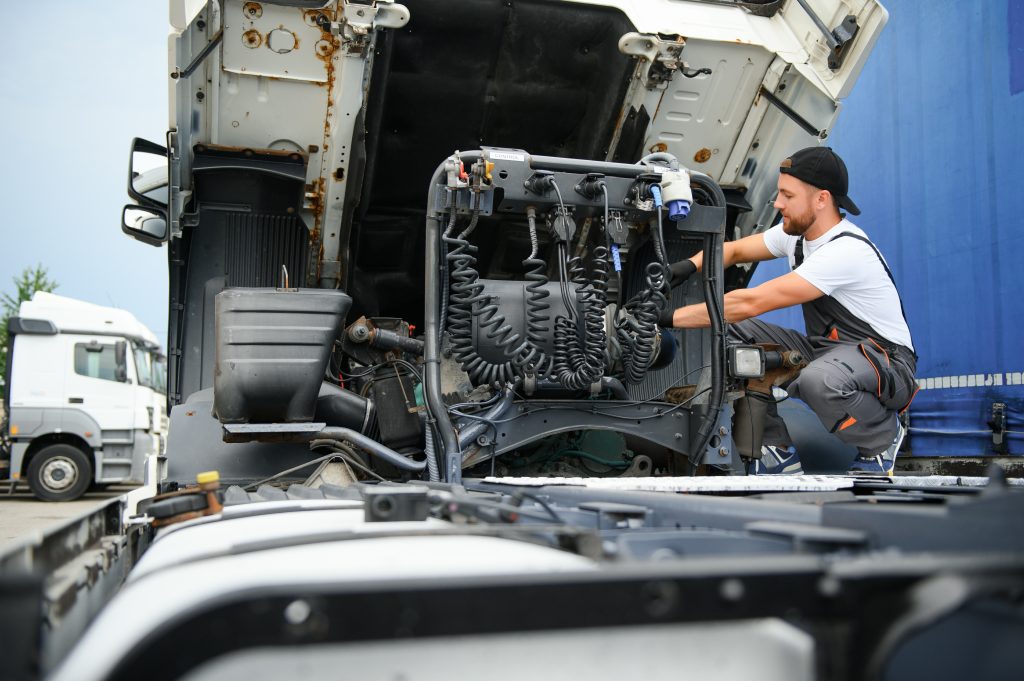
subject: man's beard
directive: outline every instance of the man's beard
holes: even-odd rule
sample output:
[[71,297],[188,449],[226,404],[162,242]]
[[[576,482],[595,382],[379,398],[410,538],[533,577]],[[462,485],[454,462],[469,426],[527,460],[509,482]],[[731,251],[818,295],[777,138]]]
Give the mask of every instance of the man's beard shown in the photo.
[[814,223],[815,217],[813,213],[809,211],[807,213],[797,216],[788,216],[783,222],[783,231],[788,235],[801,236],[807,232]]

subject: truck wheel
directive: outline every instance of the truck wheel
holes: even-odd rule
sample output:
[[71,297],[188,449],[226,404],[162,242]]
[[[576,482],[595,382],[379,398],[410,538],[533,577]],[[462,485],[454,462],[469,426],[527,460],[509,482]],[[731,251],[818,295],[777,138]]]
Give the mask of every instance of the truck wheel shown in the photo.
[[45,447],[35,454],[30,461],[27,472],[29,485],[36,498],[48,501],[67,501],[77,499],[87,491],[92,481],[91,465],[86,454],[76,447],[68,444],[54,444]]

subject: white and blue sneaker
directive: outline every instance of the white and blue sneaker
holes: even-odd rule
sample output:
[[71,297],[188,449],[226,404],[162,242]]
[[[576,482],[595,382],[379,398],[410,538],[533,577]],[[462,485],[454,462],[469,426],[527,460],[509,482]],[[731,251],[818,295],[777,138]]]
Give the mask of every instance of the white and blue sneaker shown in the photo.
[[762,447],[762,455],[760,459],[752,460],[748,466],[748,475],[798,475],[803,473],[799,456],[793,446],[786,447],[767,445]]
[[892,477],[894,473],[895,460],[906,433],[906,429],[898,419],[898,429],[892,444],[882,452],[872,457],[866,457],[856,456],[847,473],[855,475],[882,475]]

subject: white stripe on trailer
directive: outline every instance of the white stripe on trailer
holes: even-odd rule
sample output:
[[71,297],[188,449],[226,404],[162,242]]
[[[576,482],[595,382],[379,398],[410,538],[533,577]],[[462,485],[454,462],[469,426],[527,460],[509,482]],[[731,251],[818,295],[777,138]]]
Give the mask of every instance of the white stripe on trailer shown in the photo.
[[928,390],[958,388],[979,388],[1024,385],[1024,372],[996,372],[992,373],[918,378],[918,384],[921,390]]

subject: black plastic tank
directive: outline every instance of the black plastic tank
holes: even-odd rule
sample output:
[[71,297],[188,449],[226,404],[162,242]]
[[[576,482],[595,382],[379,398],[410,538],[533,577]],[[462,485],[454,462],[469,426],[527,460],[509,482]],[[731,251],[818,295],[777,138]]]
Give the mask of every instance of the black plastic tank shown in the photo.
[[342,291],[315,289],[231,288],[216,295],[216,356],[214,378],[214,413],[222,423],[272,423],[312,421],[329,354],[351,304],[351,298]]

